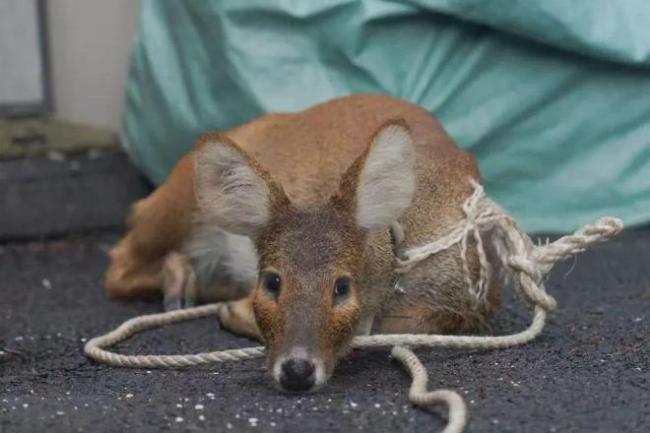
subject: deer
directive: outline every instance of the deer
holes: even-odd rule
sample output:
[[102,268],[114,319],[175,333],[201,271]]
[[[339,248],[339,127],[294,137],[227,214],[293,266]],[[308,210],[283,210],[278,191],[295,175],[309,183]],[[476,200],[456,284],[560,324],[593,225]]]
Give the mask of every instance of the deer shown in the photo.
[[[405,247],[416,246],[444,235],[462,218],[462,202],[473,192],[469,179],[481,180],[475,158],[459,148],[429,111],[411,103],[383,95],[361,94],[329,100],[300,112],[267,114],[226,132],[204,132],[156,191],[132,206],[125,235],[111,250],[105,286],[111,298],[161,296],[166,310],[191,307],[199,303],[222,302],[217,315],[223,329],[261,341],[266,349],[266,364],[275,384],[288,393],[318,390],[329,380],[338,361],[350,351],[350,342],[356,335],[408,333],[454,333],[480,331],[499,308],[500,290],[491,281],[485,302],[476,307],[469,298],[461,260],[454,248],[432,255],[399,278],[400,291],[395,289],[394,255],[390,226],[397,221],[403,228]],[[467,257],[469,272],[475,279],[479,266],[475,246],[470,242]]]

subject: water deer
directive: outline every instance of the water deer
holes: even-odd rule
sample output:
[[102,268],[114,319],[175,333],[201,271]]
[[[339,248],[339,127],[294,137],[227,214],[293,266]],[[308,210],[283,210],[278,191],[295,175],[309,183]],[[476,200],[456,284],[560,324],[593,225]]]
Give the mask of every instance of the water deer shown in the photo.
[[[260,340],[266,345],[269,372],[284,391],[308,391],[325,384],[355,335],[374,333],[442,333],[465,332],[481,327],[498,306],[500,293],[491,285],[485,303],[477,308],[471,305],[458,252],[452,249],[433,255],[401,277],[399,291],[395,290],[394,260],[389,225],[398,220],[404,230],[406,247],[416,246],[442,236],[462,217],[462,202],[473,192],[469,179],[480,179],[475,159],[457,147],[430,113],[410,103],[379,95],[359,95],[335,99],[297,113],[270,114],[223,133],[211,132],[199,137],[192,151],[182,158],[167,179],[153,194],[133,205],[125,237],[113,248],[105,282],[110,297],[128,297],[162,292],[166,309],[187,307],[199,302],[224,301],[218,317],[224,328]],[[478,272],[478,260],[471,244],[468,265],[473,276]]]

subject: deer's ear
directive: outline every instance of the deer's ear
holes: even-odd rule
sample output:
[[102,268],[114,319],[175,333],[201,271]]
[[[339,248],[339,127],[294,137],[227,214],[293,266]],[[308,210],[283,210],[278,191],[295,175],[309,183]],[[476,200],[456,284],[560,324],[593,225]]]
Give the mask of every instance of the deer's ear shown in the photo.
[[281,188],[273,181],[268,173],[251,157],[224,135],[211,133],[201,137],[195,153],[195,191],[199,206],[204,215],[225,230],[237,234],[255,237],[268,222],[275,207],[289,202]]
[[394,120],[386,123],[376,132],[366,152],[359,157],[343,177],[341,187],[341,193],[343,197],[348,197],[348,203],[352,202],[357,225],[368,230],[374,230],[383,228],[396,221],[411,203],[415,188],[414,145],[409,129],[403,120]]

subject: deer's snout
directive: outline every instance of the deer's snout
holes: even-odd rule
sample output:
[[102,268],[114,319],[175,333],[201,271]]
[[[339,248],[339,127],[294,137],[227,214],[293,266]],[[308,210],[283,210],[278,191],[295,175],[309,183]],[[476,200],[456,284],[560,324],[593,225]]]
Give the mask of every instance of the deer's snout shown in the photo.
[[285,361],[281,364],[280,381],[280,385],[285,389],[291,391],[308,391],[315,385],[315,364],[309,360],[298,358],[292,358]]
[[273,366],[273,377],[283,390],[294,392],[304,392],[312,390],[323,384],[326,376],[323,362],[319,359],[308,356],[305,350],[301,349],[295,349],[287,356],[282,356],[276,360]]

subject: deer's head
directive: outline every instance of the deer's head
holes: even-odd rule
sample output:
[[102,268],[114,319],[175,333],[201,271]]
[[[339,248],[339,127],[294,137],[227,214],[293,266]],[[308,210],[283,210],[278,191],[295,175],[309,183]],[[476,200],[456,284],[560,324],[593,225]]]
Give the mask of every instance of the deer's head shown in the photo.
[[298,391],[310,390],[324,384],[332,373],[336,361],[344,352],[357,331],[364,307],[364,288],[360,284],[363,252],[368,234],[373,231],[384,230],[401,215],[411,202],[415,184],[414,163],[414,145],[408,129],[403,121],[392,121],[381,127],[375,134],[364,153],[351,163],[340,181],[338,192],[317,208],[299,208],[293,205],[281,187],[264,168],[227,137],[215,135],[196,153],[196,189],[201,211],[222,228],[233,233],[249,236],[256,244],[259,257],[259,279],[253,294],[254,313],[268,353],[268,365],[274,379],[283,389]]

